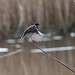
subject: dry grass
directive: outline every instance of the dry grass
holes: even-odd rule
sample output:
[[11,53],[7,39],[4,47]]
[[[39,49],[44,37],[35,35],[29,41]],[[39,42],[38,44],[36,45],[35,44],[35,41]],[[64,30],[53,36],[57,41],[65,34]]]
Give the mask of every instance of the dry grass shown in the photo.
[[9,33],[8,29],[12,28],[13,30],[17,30],[17,32],[20,32],[21,30],[22,28],[22,30],[26,28],[30,25],[35,23],[38,22],[41,24],[40,27],[41,30],[45,30],[46,31],[54,25],[54,28],[59,29],[63,29],[66,34],[68,28],[72,27],[72,24],[75,24],[75,9],[74,11],[75,7],[75,3],[71,0],[39,0],[41,1],[37,0],[0,0],[0,32],[2,33],[3,37],[6,36],[4,37],[8,37],[8,35],[5,35]]

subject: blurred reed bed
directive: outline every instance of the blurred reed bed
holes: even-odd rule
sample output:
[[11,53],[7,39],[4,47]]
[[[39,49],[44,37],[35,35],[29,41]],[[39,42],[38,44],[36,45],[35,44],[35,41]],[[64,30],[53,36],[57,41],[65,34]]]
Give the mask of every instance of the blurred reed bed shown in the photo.
[[11,29],[15,31],[20,33],[26,28],[30,25],[35,23],[38,22],[40,23],[40,27],[39,27],[41,31],[45,32],[49,32],[51,30],[49,29],[54,29],[55,33],[57,31],[64,32],[66,34],[68,33],[66,32],[75,31],[75,25],[74,27],[75,21],[75,3],[71,0],[0,0],[0,35],[1,33],[0,37],[3,38],[8,38],[9,34],[11,35],[9,31],[9,29]]

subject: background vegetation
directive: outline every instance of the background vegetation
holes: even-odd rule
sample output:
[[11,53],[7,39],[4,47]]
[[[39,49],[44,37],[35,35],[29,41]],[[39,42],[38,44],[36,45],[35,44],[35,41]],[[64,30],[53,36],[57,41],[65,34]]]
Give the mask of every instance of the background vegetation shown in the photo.
[[0,37],[3,38],[8,38],[9,33],[10,33],[9,29],[11,29],[18,32],[21,32],[26,28],[32,24],[37,23],[35,22],[39,22],[40,23],[40,27],[39,27],[41,31],[45,32],[49,32],[51,30],[49,29],[54,29],[55,33],[56,31],[59,32],[57,31],[62,32],[66,33],[65,34],[70,31],[75,31],[75,2],[74,4],[73,0],[0,0],[0,35],[1,33]]

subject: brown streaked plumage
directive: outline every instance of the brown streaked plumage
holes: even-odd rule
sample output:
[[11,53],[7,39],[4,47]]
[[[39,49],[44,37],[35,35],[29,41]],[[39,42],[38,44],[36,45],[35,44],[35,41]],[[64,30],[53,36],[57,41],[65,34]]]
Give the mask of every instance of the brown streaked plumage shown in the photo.
[[27,34],[28,33],[38,33],[38,29],[34,27],[34,25],[30,26],[24,31],[23,35]]

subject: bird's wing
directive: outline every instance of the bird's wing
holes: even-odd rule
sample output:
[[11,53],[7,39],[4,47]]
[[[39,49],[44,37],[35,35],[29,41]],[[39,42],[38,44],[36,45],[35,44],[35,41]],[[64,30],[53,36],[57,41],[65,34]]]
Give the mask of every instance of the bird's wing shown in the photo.
[[31,37],[29,39],[39,42],[44,41],[44,39],[43,35],[39,30],[38,33],[33,33]]
[[34,25],[33,25],[29,27],[24,31],[23,35],[27,34],[28,33],[32,33],[36,32],[37,34],[38,30],[39,29],[34,28]]

